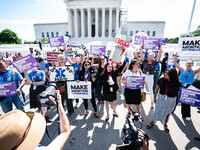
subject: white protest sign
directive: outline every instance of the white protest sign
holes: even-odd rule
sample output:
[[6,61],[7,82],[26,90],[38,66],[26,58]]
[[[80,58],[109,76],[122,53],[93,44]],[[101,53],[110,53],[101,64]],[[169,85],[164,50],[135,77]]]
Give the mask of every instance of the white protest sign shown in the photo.
[[133,47],[138,47],[142,45],[143,44],[143,40],[148,38],[148,35],[144,32],[138,32],[138,33],[134,35],[132,39],[132,43]]
[[178,54],[180,55],[191,56],[191,55],[193,56],[200,55],[200,37],[187,37],[185,38],[181,38],[179,39],[178,48]]
[[63,67],[49,67],[50,75],[50,81],[61,81],[74,80],[73,67],[71,66],[67,66]]
[[76,99],[80,98],[85,99],[91,99],[92,97],[91,92],[92,94],[91,89],[91,82],[87,82],[87,84],[85,81],[81,81],[78,83],[75,81],[71,81],[73,82],[67,82],[67,86],[68,96],[69,99]]
[[112,48],[113,53],[112,57],[111,57],[113,62],[120,63],[122,59],[122,57],[125,55],[123,55],[126,49],[124,46],[114,44]]

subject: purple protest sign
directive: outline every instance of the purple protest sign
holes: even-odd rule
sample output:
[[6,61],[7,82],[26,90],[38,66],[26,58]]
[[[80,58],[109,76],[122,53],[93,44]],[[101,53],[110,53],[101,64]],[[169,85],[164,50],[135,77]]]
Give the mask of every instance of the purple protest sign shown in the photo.
[[9,96],[17,94],[16,93],[16,89],[15,82],[3,82],[5,83],[0,83],[0,97]]
[[64,46],[65,46],[65,44],[63,36],[60,36],[56,37],[49,37],[49,42],[51,47]]
[[93,55],[105,55],[106,50],[106,46],[98,45],[90,45],[90,54]]
[[17,60],[13,62],[12,63],[13,66],[21,73],[25,70],[29,70],[40,65],[38,63],[35,59],[36,58],[33,58],[32,54],[30,54]]
[[178,102],[183,103],[189,105],[194,105],[198,107],[200,107],[200,91],[193,90],[184,88],[180,88],[178,100]]
[[143,49],[154,50],[159,50],[160,48],[160,43],[161,39],[150,38],[148,39],[144,39],[143,42]]
[[[174,58],[168,58],[167,63],[168,66],[173,66],[174,64]],[[180,61],[180,59],[177,59],[177,63],[181,62]]]
[[160,40],[161,45],[166,45],[167,38],[161,38],[161,42]]
[[137,76],[127,76],[126,78],[127,86],[126,84],[125,88],[140,89],[143,89],[144,88],[144,84],[142,84],[142,81],[146,80],[145,79],[145,77]]

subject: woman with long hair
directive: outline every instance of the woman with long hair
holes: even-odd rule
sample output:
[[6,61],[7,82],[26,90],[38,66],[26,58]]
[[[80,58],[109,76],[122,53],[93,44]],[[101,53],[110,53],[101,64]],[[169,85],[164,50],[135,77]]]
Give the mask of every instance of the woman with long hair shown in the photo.
[[[68,99],[67,86],[67,81],[56,81],[56,85],[58,88],[61,87],[65,87],[66,90],[63,92],[59,94],[61,94],[63,107],[64,109],[64,100],[66,100],[67,108],[68,112],[71,117],[74,117],[74,110],[73,106],[72,99]],[[65,58],[63,54],[59,54],[61,55],[58,55],[58,67],[64,67],[66,66],[66,62]]]
[[[129,108],[130,105],[133,104],[134,104],[135,108],[139,115],[140,115],[140,111],[141,95],[141,89],[135,89],[125,88],[125,94],[124,92],[125,99],[127,106],[128,113],[127,114],[127,118],[130,118],[131,112]],[[124,73],[122,81],[126,86],[127,84],[126,77],[131,76],[142,76],[142,72],[139,68],[139,60],[137,59],[132,59],[129,66],[129,69]],[[142,84],[145,84],[145,81],[142,81]]]
[[[167,124],[169,116],[172,112],[176,104],[176,98],[178,94],[181,84],[179,81],[178,73],[177,73],[176,69],[172,68],[166,70],[165,73],[164,77],[160,78],[156,86],[154,98],[154,102],[156,103],[155,107],[155,111],[151,120],[150,124],[149,124],[145,127],[148,129],[152,128],[155,122],[158,121],[162,121],[160,122],[164,125],[164,129],[166,133],[169,133],[169,130]],[[157,93],[158,94],[158,98],[157,95]],[[159,94],[158,92],[159,90]],[[157,100],[156,98],[157,97]]]
[[116,92],[118,89],[117,81],[116,80],[118,73],[122,72],[122,71],[126,64],[125,60],[123,64],[123,65],[118,68],[115,70],[113,70],[113,63],[110,61],[105,65],[104,70],[100,77],[100,83],[103,87],[104,99],[106,102],[106,108],[107,114],[106,121],[110,120],[109,119],[109,103],[112,102],[113,106],[113,110],[114,114],[112,114],[116,117],[118,117],[118,115],[116,111],[116,107],[117,105],[116,101],[117,95],[116,97]]
[[[91,66],[90,68],[90,63],[87,59],[86,61],[84,61],[82,65],[82,69],[79,75],[79,80],[77,80],[78,83],[80,79],[80,81],[86,81],[84,82],[90,81],[91,83],[92,95],[92,99],[90,99],[92,104],[92,106],[94,110],[94,116],[98,118],[99,120],[100,118],[100,117],[97,112],[97,106],[95,100],[94,92],[95,82],[96,79],[94,75],[93,77],[92,70]],[[84,103],[85,111],[84,118],[86,118],[87,117],[89,113],[88,106],[88,99],[83,99]]]

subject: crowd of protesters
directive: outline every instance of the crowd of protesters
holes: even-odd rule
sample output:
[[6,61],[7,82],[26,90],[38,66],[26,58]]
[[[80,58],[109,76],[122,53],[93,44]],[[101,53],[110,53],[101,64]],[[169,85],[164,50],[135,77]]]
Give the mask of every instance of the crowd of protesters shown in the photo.
[[[30,103],[30,108],[38,108],[37,97],[41,92],[45,91],[46,87],[51,83],[49,69],[50,66],[55,66],[62,67],[66,66],[66,60],[74,69],[74,81],[78,82],[80,81],[91,82],[92,89],[91,91],[92,99],[90,99],[94,112],[94,116],[99,119],[102,117],[98,114],[97,104],[105,104],[106,110],[106,116],[105,121],[108,121],[110,116],[110,108],[109,103],[112,102],[113,107],[113,116],[117,118],[120,114],[117,110],[117,92],[122,92],[121,82],[125,85],[127,84],[126,77],[129,76],[140,76],[145,77],[145,81],[142,82],[148,90],[150,97],[150,102],[151,106],[150,109],[155,109],[153,116],[150,123],[145,126],[148,129],[152,128],[156,121],[160,121],[164,126],[165,133],[169,133],[169,129],[167,123],[170,115],[177,105],[177,99],[180,87],[184,87],[186,88],[193,83],[195,76],[199,75],[200,69],[194,70],[192,68],[195,63],[191,60],[186,61],[185,69],[180,66],[177,62],[177,54],[173,54],[174,60],[174,67],[170,69],[167,65],[168,53],[164,54],[163,61],[161,58],[163,50],[160,44],[160,49],[149,53],[148,50],[143,50],[142,46],[134,52],[132,57],[128,58],[125,51],[124,61],[121,65],[114,62],[106,56],[101,56],[93,55],[91,58],[89,52],[87,52],[87,57],[83,57],[83,55],[77,54],[73,57],[68,56],[68,52],[58,55],[58,62],[52,63],[46,62],[46,59],[42,56],[40,51],[38,50],[33,51],[33,47],[29,49],[31,54],[39,62],[39,67],[30,70],[26,70],[21,74],[8,64],[7,65],[6,60],[14,61],[23,57],[21,53],[16,53],[12,58],[8,52],[0,60],[0,83],[14,81],[17,89],[17,94],[12,96],[0,97],[0,104],[4,113],[6,113],[12,110],[12,102],[16,107],[16,108],[25,112],[24,105],[25,100],[23,94],[22,88],[25,84],[25,77],[30,87],[29,93]],[[125,103],[127,104],[127,113],[126,117],[130,119],[131,113],[129,106],[133,104],[141,119],[143,120],[140,109],[141,101],[141,92],[147,89],[138,89],[124,88]],[[70,117],[74,117],[75,112],[74,108],[78,108],[79,99],[75,99],[77,105],[73,106],[73,99],[68,99],[67,86],[67,82],[63,81],[57,81],[56,86],[60,89],[61,101],[63,107],[65,108],[65,102],[66,104],[68,113]],[[190,105],[182,104],[181,107],[181,114],[187,121],[191,121]],[[47,122],[51,122],[48,113],[50,108],[49,107],[39,110],[44,115]],[[82,99],[84,104],[85,109],[84,118],[87,118],[89,113],[88,108],[88,99]],[[93,67],[97,70],[97,74],[94,77],[91,72],[91,67]],[[59,48],[53,51],[64,51]],[[195,138],[195,140],[200,141],[200,138]],[[178,70],[180,74],[179,77]]]

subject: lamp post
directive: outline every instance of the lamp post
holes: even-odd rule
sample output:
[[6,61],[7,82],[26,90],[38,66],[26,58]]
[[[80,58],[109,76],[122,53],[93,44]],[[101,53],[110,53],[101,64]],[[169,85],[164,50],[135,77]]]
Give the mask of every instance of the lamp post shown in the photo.
[[195,7],[196,1],[197,0],[194,0],[194,2],[191,15],[189,24],[187,32],[187,36],[189,36],[190,29],[192,20]]

